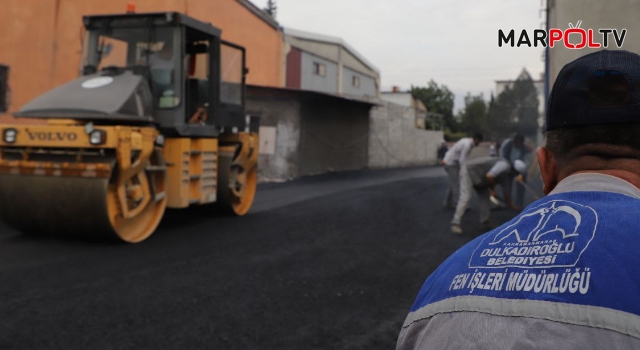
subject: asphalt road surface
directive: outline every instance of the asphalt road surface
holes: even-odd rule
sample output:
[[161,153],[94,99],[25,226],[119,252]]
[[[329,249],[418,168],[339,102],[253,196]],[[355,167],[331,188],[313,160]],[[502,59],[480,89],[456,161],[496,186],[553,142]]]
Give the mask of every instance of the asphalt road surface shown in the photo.
[[[230,218],[211,215],[211,208],[168,212],[159,229],[149,240],[137,245],[107,244],[100,242],[25,237],[0,224],[0,349],[378,349],[393,349],[403,321],[424,279],[452,252],[479,234],[477,209],[469,211],[463,220],[464,236],[449,234],[449,222],[454,212],[441,207],[447,185],[444,170],[439,167],[361,171],[304,178],[289,183],[260,185],[254,209],[243,218]],[[514,216],[514,211],[492,211],[493,219],[500,223]]]

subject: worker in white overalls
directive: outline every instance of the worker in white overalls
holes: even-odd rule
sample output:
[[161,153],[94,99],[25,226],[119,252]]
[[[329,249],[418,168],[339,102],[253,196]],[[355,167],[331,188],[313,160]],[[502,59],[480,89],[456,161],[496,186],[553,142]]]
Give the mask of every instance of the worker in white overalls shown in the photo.
[[504,198],[509,207],[518,211],[518,207],[512,202],[508,184],[514,174],[524,174],[527,168],[526,164],[520,160],[515,160],[512,164],[504,158],[494,157],[483,157],[468,161],[465,167],[461,167],[460,172],[460,195],[454,216],[451,225],[451,232],[455,234],[462,234],[463,232],[460,225],[462,217],[467,209],[472,193],[472,189],[476,191],[478,197],[480,216],[480,222],[484,229],[491,229],[493,225],[490,220],[490,196],[496,196],[495,185],[499,184],[502,186]]
[[475,133],[473,137],[460,139],[446,153],[442,161],[449,178],[449,187],[443,204],[445,208],[455,209],[460,195],[460,169],[465,166],[471,150],[483,140],[483,137],[481,133]]

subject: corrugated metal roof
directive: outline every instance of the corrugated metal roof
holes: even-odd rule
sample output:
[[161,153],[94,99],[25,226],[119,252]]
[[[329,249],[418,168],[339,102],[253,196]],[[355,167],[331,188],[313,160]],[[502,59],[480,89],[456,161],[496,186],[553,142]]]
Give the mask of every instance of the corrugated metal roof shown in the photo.
[[366,96],[358,97],[350,95],[342,95],[316,91],[308,90],[303,90],[287,88],[253,85],[247,85],[247,91],[249,92],[252,90],[261,91],[271,91],[276,92],[289,93],[293,95],[304,96],[317,96],[321,97],[334,98],[354,102],[366,104],[374,106],[380,106],[384,104],[384,101],[378,98]]

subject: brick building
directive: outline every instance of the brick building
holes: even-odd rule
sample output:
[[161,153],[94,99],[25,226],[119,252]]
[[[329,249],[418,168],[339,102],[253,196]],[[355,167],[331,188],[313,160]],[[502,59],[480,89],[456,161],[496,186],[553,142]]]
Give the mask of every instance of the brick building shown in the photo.
[[177,11],[214,25],[222,30],[222,38],[246,47],[247,53],[247,65],[250,70],[246,83],[263,86],[283,87],[284,83],[283,64],[283,38],[278,23],[247,0],[53,0],[2,0],[3,19],[0,24],[0,64],[10,66],[9,84],[13,99],[8,113],[16,111],[28,101],[52,88],[77,77],[80,72],[82,49],[84,38],[82,15],[124,13],[129,3],[135,4],[137,12]]

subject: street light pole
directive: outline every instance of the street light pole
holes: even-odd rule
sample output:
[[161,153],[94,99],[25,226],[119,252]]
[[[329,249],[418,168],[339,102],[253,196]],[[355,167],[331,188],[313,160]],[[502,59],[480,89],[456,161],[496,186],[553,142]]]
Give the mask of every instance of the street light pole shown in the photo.
[[[549,70],[550,62],[549,57],[550,49],[548,44],[545,48],[545,67],[544,90],[544,115],[545,115],[543,127],[546,125],[546,119],[548,104],[547,104],[549,93]],[[549,23],[549,0],[546,0],[545,13],[545,28],[548,34],[550,26]]]

